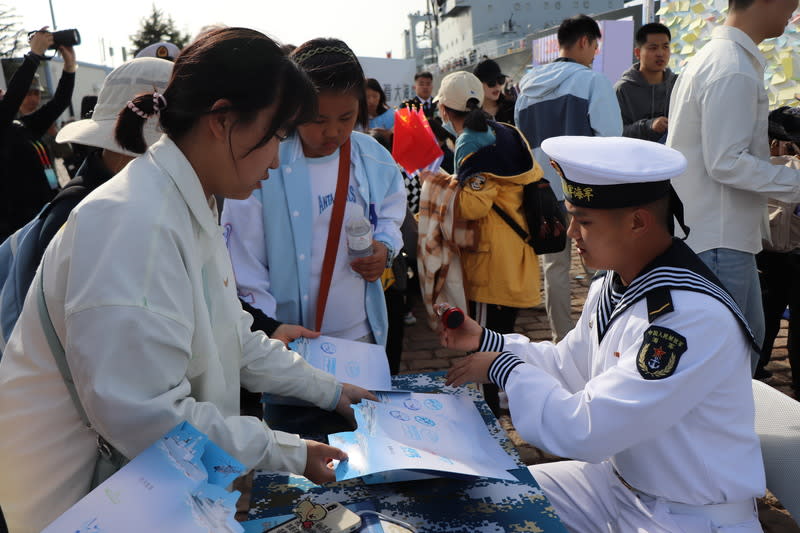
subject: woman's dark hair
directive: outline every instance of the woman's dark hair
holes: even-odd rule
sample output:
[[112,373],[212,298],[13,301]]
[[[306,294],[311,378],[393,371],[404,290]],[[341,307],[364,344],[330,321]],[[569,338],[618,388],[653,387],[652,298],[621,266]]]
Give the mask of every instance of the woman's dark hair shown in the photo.
[[479,102],[476,98],[470,98],[466,103],[467,110],[463,111],[455,110],[449,107],[444,106],[448,113],[450,115],[464,120],[464,127],[477,132],[486,132],[488,128],[489,115],[480,107]]
[[202,35],[182,51],[176,59],[171,78],[160,103],[151,92],[139,95],[119,113],[114,136],[122,148],[141,154],[147,149],[141,132],[146,118],[158,111],[160,127],[172,140],[178,140],[188,133],[199,118],[211,112],[212,105],[222,98],[231,102],[230,108],[219,109],[214,112],[233,111],[239,114],[238,121],[246,123],[254,119],[256,112],[279,102],[269,128],[251,151],[265,145],[279,130],[292,131],[296,125],[312,120],[316,113],[316,98],[311,81],[285,54],[277,43],[261,33],[251,29],[226,27],[212,30]]
[[366,88],[375,91],[379,94],[379,101],[376,109],[377,115],[381,115],[381,114],[390,108],[386,102],[386,96],[380,84],[376,79],[372,78],[368,78],[366,81]]
[[290,56],[309,76],[313,82],[318,93],[326,91],[339,92],[353,92],[358,100],[359,108],[357,124],[367,129],[368,121],[368,113],[366,103],[366,82],[362,68],[356,56],[346,43],[338,39],[328,38],[316,38],[302,44],[293,51]]

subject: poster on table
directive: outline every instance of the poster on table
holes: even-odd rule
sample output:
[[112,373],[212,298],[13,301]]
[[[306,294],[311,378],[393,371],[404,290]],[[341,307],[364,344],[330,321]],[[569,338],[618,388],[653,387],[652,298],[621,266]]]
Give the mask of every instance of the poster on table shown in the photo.
[[507,471],[518,466],[514,460],[488,432],[486,424],[471,399],[463,395],[435,394],[396,391],[376,394],[381,402],[364,401],[354,407],[358,428],[354,431],[329,435],[329,443],[345,451],[349,458],[339,463],[336,470],[338,481],[365,476],[365,482],[385,482],[424,478],[442,473],[510,480],[516,479]]
[[239,492],[225,490],[234,480],[245,472],[245,467],[230,456],[187,422],[183,422],[141,453],[124,467],[92,491],[47,527],[43,533],[71,532],[80,533],[140,533],[144,531],[168,531],[172,533],[195,533],[199,531],[212,531],[222,533],[238,533],[244,530],[234,519]]
[[290,344],[290,348],[296,351],[310,364],[316,368],[332,374],[341,382],[359,386],[371,391],[387,391],[392,390],[391,379],[387,356],[384,348],[380,345],[336,338],[323,335],[314,339],[300,338]]

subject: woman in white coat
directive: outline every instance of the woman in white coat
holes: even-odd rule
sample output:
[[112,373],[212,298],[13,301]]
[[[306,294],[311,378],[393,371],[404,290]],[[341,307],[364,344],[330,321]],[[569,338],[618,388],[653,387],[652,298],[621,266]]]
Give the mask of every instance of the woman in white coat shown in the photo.
[[[120,114],[115,134],[121,147],[139,154],[146,151],[141,128],[147,118],[157,114],[165,136],[79,205],[48,247],[19,319],[0,363],[0,500],[12,532],[39,531],[89,491],[97,450],[98,434],[127,458],[132,458],[181,421],[189,422],[250,468],[295,472],[319,483],[335,479],[328,462],[346,457],[341,450],[270,429],[256,418],[239,416],[239,384],[251,390],[293,396],[352,417],[351,403],[372,395],[363,389],[338,383],[331,375],[314,369],[280,342],[249,330],[251,318],[240,307],[230,262],[218,221],[214,196],[246,199],[278,164],[278,143],[294,125],[315,114],[313,86],[272,40],[254,30],[227,28],[210,32],[184,50],[176,61],[172,77],[163,95],[157,92],[136,96]],[[36,303],[42,285],[49,315],[74,379],[78,397],[93,427],[84,426],[55,362]]]

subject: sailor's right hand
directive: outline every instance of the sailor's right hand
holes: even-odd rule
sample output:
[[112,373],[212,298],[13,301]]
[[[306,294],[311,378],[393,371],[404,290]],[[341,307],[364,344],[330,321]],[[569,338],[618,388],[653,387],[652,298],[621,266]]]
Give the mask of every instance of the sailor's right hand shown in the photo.
[[305,470],[303,474],[306,478],[315,483],[322,484],[336,480],[335,472],[331,461],[336,460],[342,461],[348,458],[347,454],[343,451],[339,449],[316,441],[306,440],[307,457]]
[[464,321],[462,325],[455,329],[440,327],[440,342],[443,347],[469,352],[479,350],[483,329],[476,321],[465,314]]

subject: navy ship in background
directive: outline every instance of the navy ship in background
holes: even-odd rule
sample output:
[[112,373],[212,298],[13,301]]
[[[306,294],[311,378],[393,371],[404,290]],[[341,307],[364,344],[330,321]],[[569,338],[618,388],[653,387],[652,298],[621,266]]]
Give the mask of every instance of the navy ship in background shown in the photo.
[[[404,31],[405,57],[416,59],[417,71],[433,72],[435,88],[446,73],[463,70],[472,71],[479,61],[489,58],[496,61],[512,83],[518,83],[524,74],[535,64],[533,42],[554,34],[563,19],[582,13],[589,15],[598,20],[617,20],[630,18],[638,28],[646,18],[652,18],[661,3],[650,0],[627,1],[621,0],[429,0],[426,13],[417,12],[409,14],[409,29]],[[554,51],[557,56],[557,43]]]

